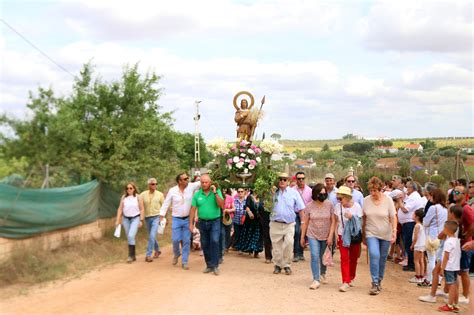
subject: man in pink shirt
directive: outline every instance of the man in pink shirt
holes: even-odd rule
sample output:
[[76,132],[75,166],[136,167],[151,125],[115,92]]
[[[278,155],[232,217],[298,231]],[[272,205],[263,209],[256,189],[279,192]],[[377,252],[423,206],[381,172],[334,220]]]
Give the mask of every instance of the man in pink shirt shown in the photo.
[[[312,190],[309,186],[305,184],[305,172],[300,171],[295,174],[296,180],[296,186],[293,187],[301,196],[305,205],[309,204],[312,200]],[[293,249],[294,255],[293,262],[297,262],[301,260],[305,260],[304,253],[304,248],[300,245],[301,229],[301,221],[298,215],[296,219],[294,239],[294,251]]]

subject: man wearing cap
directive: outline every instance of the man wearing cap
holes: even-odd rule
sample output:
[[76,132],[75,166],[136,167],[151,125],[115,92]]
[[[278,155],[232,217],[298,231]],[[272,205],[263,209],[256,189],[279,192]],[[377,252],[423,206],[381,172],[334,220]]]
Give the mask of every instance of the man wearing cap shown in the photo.
[[[156,178],[151,178],[147,180],[148,186],[148,190],[143,191],[140,195],[144,203],[145,217],[146,226],[149,233],[145,261],[148,262],[152,262],[154,258],[158,258],[161,253],[156,237],[158,228],[159,221],[159,212],[164,200],[164,195],[160,191],[156,190],[157,184]],[[153,248],[155,251],[153,258],[152,256]]]
[[325,176],[325,189],[328,195],[328,199],[332,202],[334,206],[338,203],[337,197],[337,193],[338,189],[335,186],[335,178],[334,174],[330,173],[327,173]]
[[[306,207],[312,200],[312,190],[309,186],[305,184],[305,172],[300,171],[295,174],[296,182],[296,186],[292,188],[295,189],[300,195]],[[297,214],[295,222],[294,247],[293,252],[293,262],[303,261],[305,260],[304,253],[304,248],[300,245],[301,228],[301,224],[303,224],[298,215]]]
[[272,251],[273,261],[275,265],[274,270],[274,274],[280,274],[283,267],[286,275],[290,275],[292,272],[290,266],[294,240],[295,226],[295,221],[298,214],[302,220],[303,214],[302,210],[306,207],[299,193],[295,190],[288,187],[288,182],[289,178],[287,173],[280,173],[278,187],[273,196],[274,205],[270,219],[270,236],[272,243]]
[[172,208],[172,240],[174,257],[173,255],[172,265],[176,265],[178,263],[178,259],[181,255],[180,242],[182,246],[182,268],[186,270],[188,269],[188,259],[190,251],[190,245],[191,235],[189,229],[189,217],[192,199],[194,194],[199,188],[201,184],[200,181],[189,183],[189,176],[185,173],[181,173],[176,176],[177,185],[170,189],[167,194],[164,202],[160,210],[160,221],[164,218],[169,208]]

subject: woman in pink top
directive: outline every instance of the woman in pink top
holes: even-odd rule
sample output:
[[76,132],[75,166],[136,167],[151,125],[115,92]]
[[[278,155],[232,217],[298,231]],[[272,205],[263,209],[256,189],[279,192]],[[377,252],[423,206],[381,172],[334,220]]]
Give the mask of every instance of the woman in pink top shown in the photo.
[[222,251],[228,251],[231,241],[231,237],[232,219],[234,215],[235,209],[234,202],[234,198],[232,197],[232,193],[230,188],[223,188],[224,200],[224,207],[222,217],[223,215],[223,222],[221,232]]
[[326,267],[322,262],[322,257],[327,246],[332,246],[336,220],[334,213],[334,208],[332,202],[327,199],[328,195],[323,184],[319,183],[312,188],[312,197],[313,201],[308,204],[304,211],[304,220],[302,224],[302,230],[300,242],[304,246],[306,235],[309,241],[311,256],[311,267],[313,279],[310,289],[317,289],[320,285],[320,280],[323,284],[327,284],[326,273]]

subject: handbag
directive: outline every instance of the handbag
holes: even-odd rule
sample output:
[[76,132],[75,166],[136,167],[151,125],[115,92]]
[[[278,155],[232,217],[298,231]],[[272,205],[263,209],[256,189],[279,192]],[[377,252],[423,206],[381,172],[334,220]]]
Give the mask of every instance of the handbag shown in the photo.
[[334,266],[334,264],[331,249],[327,246],[323,255],[323,259],[322,261],[324,265],[330,267]]
[[115,229],[114,234],[114,235],[116,238],[120,238],[121,232],[121,224],[118,224]]
[[[351,244],[358,244],[362,243],[362,232],[363,231],[359,230],[358,234],[354,236],[355,235],[351,235]],[[342,214],[343,211],[342,204],[339,204],[341,209],[340,216],[341,214],[341,221],[343,226],[343,230],[345,228],[344,225],[344,220]]]
[[[440,241],[437,237],[434,239],[432,239],[429,235],[426,237],[425,244],[425,249],[430,252],[433,253],[435,253],[438,249],[440,246]],[[439,228],[438,213],[438,209],[437,205],[435,205],[436,213],[437,233],[438,235],[439,233]]]

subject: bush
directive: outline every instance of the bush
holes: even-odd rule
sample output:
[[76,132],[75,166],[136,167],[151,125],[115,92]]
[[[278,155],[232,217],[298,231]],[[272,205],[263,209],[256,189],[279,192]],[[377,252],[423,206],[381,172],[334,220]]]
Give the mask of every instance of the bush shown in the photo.
[[432,178],[431,179],[430,181],[436,184],[437,184],[438,187],[441,187],[446,181],[445,177],[444,177],[441,175],[434,175],[430,177]]

